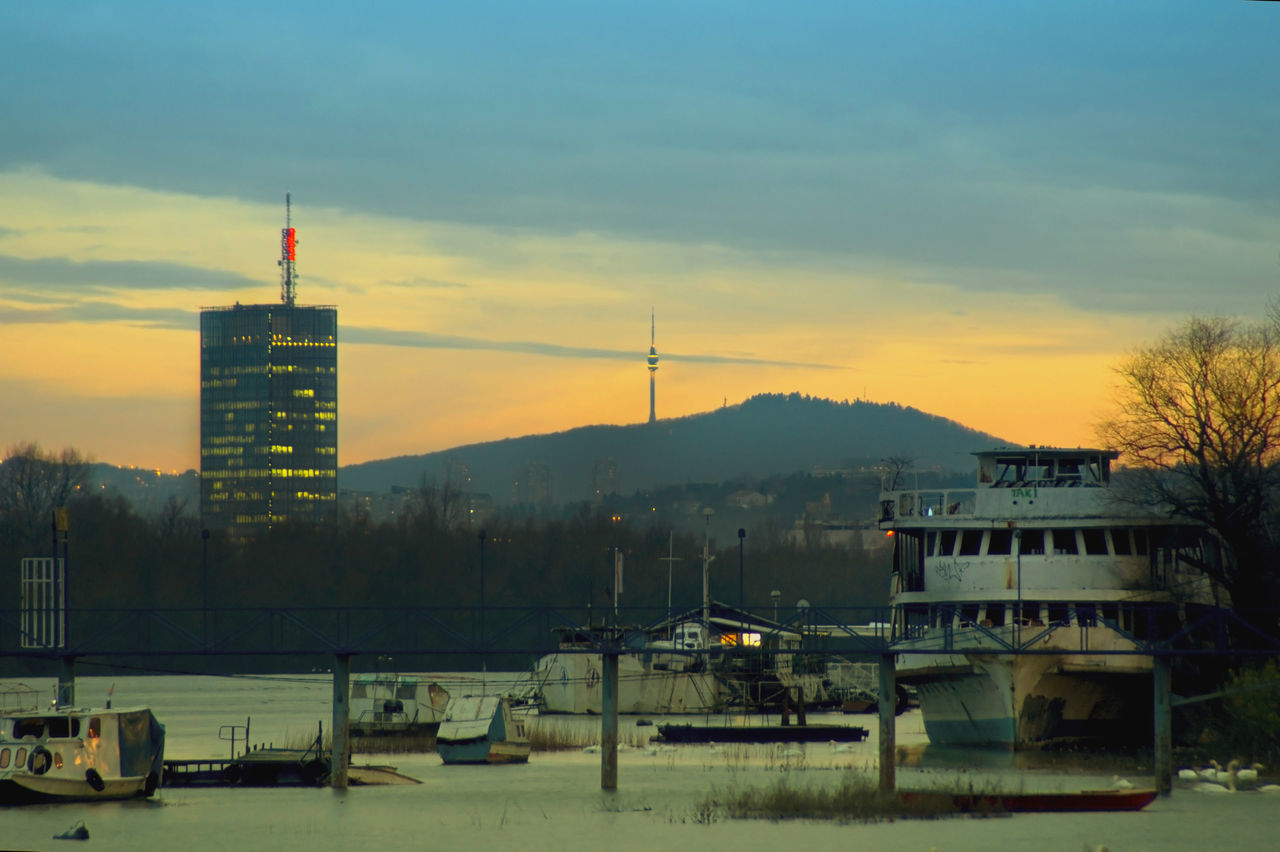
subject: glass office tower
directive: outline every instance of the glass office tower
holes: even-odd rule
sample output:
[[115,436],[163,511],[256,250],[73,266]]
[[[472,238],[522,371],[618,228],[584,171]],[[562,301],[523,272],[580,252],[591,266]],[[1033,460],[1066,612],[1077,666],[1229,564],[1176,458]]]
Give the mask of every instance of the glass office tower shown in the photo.
[[337,310],[333,306],[239,305],[203,309],[201,313],[201,511],[205,529],[228,529],[236,538],[261,533],[284,522],[333,523],[337,510]]

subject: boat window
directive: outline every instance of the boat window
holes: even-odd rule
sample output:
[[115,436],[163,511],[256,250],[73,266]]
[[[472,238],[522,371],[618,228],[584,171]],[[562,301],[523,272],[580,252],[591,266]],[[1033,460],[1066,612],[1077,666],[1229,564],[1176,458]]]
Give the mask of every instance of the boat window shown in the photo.
[[27,756],[27,749],[24,747],[18,747],[14,756],[14,764],[17,768],[25,765]]
[[1025,459],[1021,457],[997,457],[996,462],[998,468],[997,483],[1015,483],[1023,481],[1026,477]]
[[987,553],[993,555],[1007,555],[1011,553],[1012,543],[1012,531],[1008,529],[995,529],[990,531],[988,538],[988,546]]
[[88,737],[92,739],[99,738],[101,733],[101,717],[91,717],[90,720],[88,730]]
[[351,698],[359,698],[363,699],[368,697],[366,684],[362,683],[354,683],[351,688]]
[[404,699],[413,700],[416,695],[416,684],[399,684],[396,689],[396,699]]
[[54,768],[60,769],[63,768],[64,763],[62,755],[60,751],[55,751],[53,757]]
[[10,749],[6,748],[0,750],[0,769],[6,769],[9,765],[11,756]]
[[1111,536],[1113,551],[1116,555],[1130,555],[1132,552],[1130,537],[1130,530],[1123,528],[1115,528],[1111,530]]
[[950,492],[947,497],[947,513],[953,515],[972,515],[975,511],[975,491],[960,491],[958,492]]
[[986,609],[986,620],[983,622],[985,626],[999,627],[1005,625],[1005,608],[1003,604],[989,604]]
[[939,606],[937,611],[938,617],[938,621],[937,626],[941,628],[948,628],[952,626],[955,618],[956,608],[954,604],[944,604]]
[[944,495],[940,492],[923,492],[919,495],[920,501],[919,510],[919,514],[923,516],[934,516],[941,515],[943,511],[943,507]]
[[1101,529],[1093,528],[1087,528],[1081,531],[1085,547],[1086,554],[1093,555],[1107,555],[1108,552],[1105,531]]
[[983,531],[979,530],[966,530],[962,532],[959,555],[966,556],[976,556],[981,554],[981,550],[983,535]]
[[1055,554],[1064,555],[1073,555],[1078,554],[1078,547],[1076,539],[1076,532],[1074,529],[1068,530],[1058,529],[1052,531],[1053,545]]
[[1133,531],[1134,537],[1135,549],[1135,553],[1139,555],[1146,555],[1148,552],[1148,532],[1144,529],[1136,529]]
[[940,538],[940,544],[938,554],[940,556],[950,556],[954,554],[956,538],[956,532],[952,530],[942,531]]
[[960,626],[969,626],[977,622],[979,613],[979,604],[962,604],[960,608]]
[[1084,461],[1080,458],[1063,458],[1058,461],[1058,479],[1073,480],[1077,481],[1081,479]]
[[1044,555],[1044,530],[1021,530],[1019,552],[1023,555]]
[[1057,626],[1067,625],[1069,622],[1069,605],[1065,603],[1047,603],[1047,610],[1049,624]]
[[39,718],[33,719],[16,719],[14,725],[14,739],[20,739],[27,736],[31,736],[37,738],[43,738],[45,729],[44,720]]
[[1093,604],[1076,604],[1075,607],[1078,627],[1089,627],[1096,626],[1097,622],[1096,610]]
[[898,497],[898,515],[902,517],[906,517],[914,515],[915,498],[913,494],[903,494]]
[[1113,603],[1109,604],[1105,603],[1101,605],[1101,618],[1115,624],[1119,622],[1119,609],[1118,605]]
[[936,548],[937,535],[936,531],[930,531],[926,533],[926,542],[925,551],[926,555],[932,556],[935,555],[935,546]]
[[1022,601],[1016,605],[1016,618],[1023,625],[1043,626],[1043,622],[1040,617],[1040,604],[1036,601]]

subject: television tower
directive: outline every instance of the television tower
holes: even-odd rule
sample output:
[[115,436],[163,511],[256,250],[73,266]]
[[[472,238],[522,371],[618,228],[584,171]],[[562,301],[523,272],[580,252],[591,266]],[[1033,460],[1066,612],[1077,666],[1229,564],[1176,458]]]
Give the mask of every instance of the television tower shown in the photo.
[[286,227],[281,230],[281,259],[277,262],[281,269],[281,302],[287,306],[293,307],[296,299],[296,235],[295,230],[291,225],[291,198],[290,193],[286,192]]
[[650,377],[650,401],[649,424],[656,423],[656,373],[659,359],[654,342],[655,338],[655,325],[653,309],[651,307],[651,345],[648,355],[647,360]]

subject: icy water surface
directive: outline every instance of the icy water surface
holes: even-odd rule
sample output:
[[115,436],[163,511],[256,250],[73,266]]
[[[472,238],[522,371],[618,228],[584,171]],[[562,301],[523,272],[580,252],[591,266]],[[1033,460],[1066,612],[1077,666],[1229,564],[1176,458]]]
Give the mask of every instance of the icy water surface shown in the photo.
[[[617,792],[600,790],[600,756],[578,750],[534,754],[526,766],[443,767],[436,755],[357,755],[354,762],[391,764],[421,785],[327,789],[164,789],[151,801],[0,808],[0,849],[63,849],[72,842],[51,838],[82,819],[92,835],[85,848],[104,850],[408,849],[615,850],[694,849],[703,850],[977,849],[1094,850],[1268,850],[1280,847],[1280,798],[1257,793],[1211,796],[1180,788],[1137,814],[1022,814],[1008,817],[900,821],[872,824],[727,820],[702,803],[735,790],[784,783],[795,786],[837,786],[851,771],[875,778],[875,716],[827,717],[810,721],[851,722],[871,729],[870,739],[845,751],[828,743],[808,744],[798,756],[769,745],[706,745],[620,750]],[[283,744],[314,736],[318,721],[329,727],[331,684],[326,675],[263,679],[165,676],[78,679],[79,703],[100,703],[113,682],[115,705],[149,704],[166,727],[168,758],[223,756],[231,744],[217,740],[219,726],[251,724],[253,742]],[[898,718],[898,740],[907,753],[898,773],[900,786],[1021,790],[1066,790],[1112,786],[1117,776],[1143,787],[1152,781],[1130,757],[1022,756],[926,749],[918,711]],[[575,734],[598,730],[599,719],[548,717],[537,721]],[[477,690],[479,676],[441,675],[441,682],[455,694]],[[620,723],[622,741],[638,743],[654,731],[625,716]],[[53,682],[28,678],[28,684],[49,691]]]

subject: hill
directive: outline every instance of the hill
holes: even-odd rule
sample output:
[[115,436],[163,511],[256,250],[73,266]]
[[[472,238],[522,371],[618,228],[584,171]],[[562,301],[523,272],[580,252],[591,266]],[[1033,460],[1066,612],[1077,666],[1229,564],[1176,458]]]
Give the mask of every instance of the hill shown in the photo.
[[561,432],[468,445],[429,454],[396,457],[340,468],[339,481],[341,489],[382,493],[394,487],[414,487],[423,482],[440,483],[464,470],[470,478],[469,491],[490,494],[498,505],[510,502],[518,482],[526,489],[539,482],[551,492],[542,498],[557,503],[588,499],[597,488],[627,494],[675,484],[765,477],[821,468],[829,470],[867,467],[892,454],[914,458],[916,469],[970,470],[970,452],[1008,442],[944,418],[892,403],[838,402],[792,394],[771,394],[752,397],[741,404],[686,417],[626,426],[585,426]]

